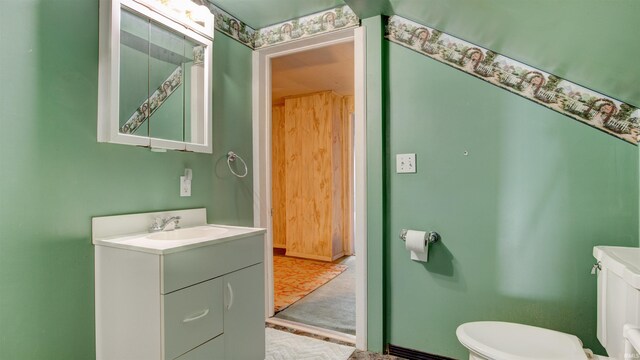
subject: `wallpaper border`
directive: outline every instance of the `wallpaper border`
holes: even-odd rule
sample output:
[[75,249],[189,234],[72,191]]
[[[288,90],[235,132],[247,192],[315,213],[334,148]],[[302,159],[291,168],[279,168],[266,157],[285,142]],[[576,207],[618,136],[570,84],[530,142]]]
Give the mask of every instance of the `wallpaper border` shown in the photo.
[[359,26],[360,20],[348,5],[344,5],[286,21],[259,29],[254,29],[235,17],[207,1],[206,5],[215,16],[215,29],[254,50],[331,32],[352,27]]
[[206,5],[215,16],[215,29],[225,34],[235,40],[252,49],[254,49],[254,40],[258,32],[237,18],[233,16],[209,2],[206,2]]
[[495,85],[597,129],[635,145],[640,141],[640,110],[633,106],[520,62],[498,53],[455,37],[438,30],[395,15],[388,18],[385,30],[385,36],[388,40]]
[[345,5],[338,7],[326,10],[266,27],[258,30],[254,42],[254,50],[301,39],[317,35],[352,27],[359,26],[359,19],[349,6]]

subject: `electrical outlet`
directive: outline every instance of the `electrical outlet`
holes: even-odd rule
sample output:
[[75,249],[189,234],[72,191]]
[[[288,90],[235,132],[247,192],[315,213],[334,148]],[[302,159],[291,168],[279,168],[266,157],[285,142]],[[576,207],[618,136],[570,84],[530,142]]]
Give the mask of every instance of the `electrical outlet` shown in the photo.
[[180,179],[180,196],[183,197],[190,197],[191,195],[191,180],[188,180],[186,176],[181,176]]
[[416,153],[410,154],[396,154],[396,173],[416,173]]

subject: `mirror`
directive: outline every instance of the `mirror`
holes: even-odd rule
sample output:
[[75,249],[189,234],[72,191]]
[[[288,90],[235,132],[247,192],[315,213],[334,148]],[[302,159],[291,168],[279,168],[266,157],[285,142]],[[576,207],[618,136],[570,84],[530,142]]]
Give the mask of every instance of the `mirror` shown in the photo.
[[[213,16],[206,7],[199,7],[199,13],[192,9],[186,12],[184,18],[179,18],[181,8],[163,15],[153,10],[164,5],[158,0],[101,0],[110,3],[110,36],[103,36],[103,14],[101,14],[101,47],[99,116],[98,141],[145,146],[158,149],[173,149],[211,153],[211,68]],[[194,24],[203,28],[204,33],[210,27],[211,39],[193,30]],[[200,14],[200,19],[193,19],[193,14]],[[192,21],[186,28],[185,21]],[[192,7],[197,5],[186,1]],[[102,56],[105,51],[108,56]],[[209,27],[206,20],[211,22]]]

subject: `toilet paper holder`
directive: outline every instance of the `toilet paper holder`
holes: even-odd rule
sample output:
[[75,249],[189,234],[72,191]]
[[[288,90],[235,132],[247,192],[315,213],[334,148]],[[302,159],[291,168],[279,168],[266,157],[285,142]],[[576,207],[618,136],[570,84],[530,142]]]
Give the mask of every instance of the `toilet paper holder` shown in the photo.
[[[425,236],[425,246],[429,244],[434,243],[440,240],[440,236],[437,232],[431,231],[433,232],[426,233]],[[402,229],[400,233],[400,238],[402,241],[406,241],[406,237],[408,230],[409,229]]]

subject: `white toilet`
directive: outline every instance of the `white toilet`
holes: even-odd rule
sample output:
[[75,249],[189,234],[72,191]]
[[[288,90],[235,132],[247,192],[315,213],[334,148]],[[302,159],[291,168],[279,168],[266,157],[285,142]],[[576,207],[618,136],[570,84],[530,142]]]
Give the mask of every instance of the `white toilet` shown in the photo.
[[506,322],[486,321],[466,323],[459,326],[456,333],[459,340],[470,352],[469,360],[567,360],[612,359],[619,360],[640,359],[640,248],[598,246],[593,249],[593,255],[598,261],[594,268],[598,269],[597,280],[598,292],[597,337],[611,358],[594,355],[588,350],[582,348],[582,343],[576,336],[543,328]]

